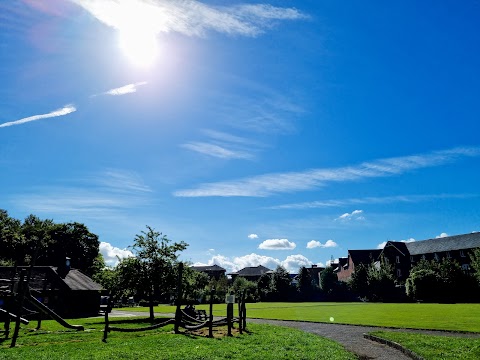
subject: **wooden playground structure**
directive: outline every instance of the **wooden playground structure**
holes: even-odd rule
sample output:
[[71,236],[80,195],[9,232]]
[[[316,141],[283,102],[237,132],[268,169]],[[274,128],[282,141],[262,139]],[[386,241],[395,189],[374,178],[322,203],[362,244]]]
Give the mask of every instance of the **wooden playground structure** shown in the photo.
[[226,317],[214,320],[213,313],[213,301],[215,289],[210,290],[209,314],[207,316],[206,312],[198,311],[193,314],[181,309],[182,299],[182,282],[183,264],[180,262],[177,284],[176,309],[174,318],[166,319],[162,322],[147,327],[131,328],[124,328],[110,325],[109,314],[109,310],[105,311],[105,325],[103,337],[103,341],[106,342],[110,332],[135,332],[152,330],[172,324],[174,325],[174,331],[177,335],[182,328],[188,331],[192,331],[201,329],[208,328],[208,337],[213,337],[213,328],[223,326],[227,326],[228,331],[227,335],[232,337],[232,330],[234,324],[238,324],[238,329],[241,335],[246,329],[246,307],[245,305],[246,291],[243,292],[238,302],[238,317],[234,317],[234,310],[235,296],[231,294],[227,296],[227,312]]

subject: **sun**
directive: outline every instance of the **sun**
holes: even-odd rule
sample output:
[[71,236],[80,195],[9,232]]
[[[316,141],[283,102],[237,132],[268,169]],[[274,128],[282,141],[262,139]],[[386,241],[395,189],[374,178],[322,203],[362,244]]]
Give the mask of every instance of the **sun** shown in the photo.
[[125,1],[116,3],[116,6],[111,9],[111,15],[118,31],[118,44],[120,48],[129,61],[135,66],[146,67],[151,66],[154,62],[158,55],[158,42],[157,35],[159,31],[158,10],[151,6],[150,4],[136,1]]
[[148,67],[152,65],[157,57],[158,53],[158,44],[156,34],[150,31],[145,31],[141,29],[129,28],[130,29],[119,30],[119,38],[118,40],[120,48],[129,61],[135,66],[142,67]]

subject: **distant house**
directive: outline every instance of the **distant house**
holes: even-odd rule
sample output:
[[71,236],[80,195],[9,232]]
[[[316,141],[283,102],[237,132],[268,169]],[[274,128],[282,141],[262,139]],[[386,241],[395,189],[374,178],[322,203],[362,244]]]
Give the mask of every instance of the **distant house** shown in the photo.
[[306,267],[306,269],[311,278],[314,283],[314,285],[319,286],[320,282],[320,274],[324,269],[324,267],[320,267],[316,265],[312,265],[310,268]]
[[471,260],[469,254],[475,249],[480,247],[480,233],[471,233],[469,234],[458,235],[412,242],[406,243],[402,242],[388,241],[380,255],[389,263],[393,265],[397,279],[404,280],[409,277],[410,269],[422,259],[440,261],[445,258],[458,261],[464,271],[470,271],[470,266]]
[[217,280],[225,276],[227,270],[215,264],[214,265],[208,266],[192,266],[191,268],[197,271],[205,273],[210,277],[208,278],[214,278]]
[[261,265],[260,265],[256,267],[246,267],[236,272],[233,272],[229,274],[232,278],[233,282],[237,276],[243,277],[244,278],[250,281],[257,281],[262,275],[273,271]]
[[[368,265],[377,260],[382,251],[381,249],[368,249],[366,250],[348,250],[348,258],[339,258],[339,265],[336,270],[337,276],[339,281],[348,281],[355,270],[355,266],[359,266],[361,264]],[[340,263],[342,264],[340,267]]]
[[[100,305],[100,298],[103,287],[77,269],[65,268],[60,269],[56,267],[48,266],[36,266],[33,267],[29,285],[31,295],[32,295],[59,315],[65,317],[74,317],[93,316],[98,314]],[[5,286],[12,285],[7,281],[14,278],[14,267],[0,267],[0,285]],[[29,267],[17,267],[18,274],[24,268],[28,273]]]

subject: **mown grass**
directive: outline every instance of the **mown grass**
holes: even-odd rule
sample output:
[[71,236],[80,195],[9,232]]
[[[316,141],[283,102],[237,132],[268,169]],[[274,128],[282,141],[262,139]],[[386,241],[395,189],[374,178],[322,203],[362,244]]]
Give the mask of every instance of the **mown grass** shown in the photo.
[[[480,304],[430,304],[404,303],[400,304],[386,303],[336,303],[316,302],[314,303],[255,303],[247,304],[247,317],[271,319],[337,323],[400,328],[425,329],[458,331],[475,332],[480,332]],[[214,304],[214,316],[226,316],[226,304]],[[175,306],[161,305],[155,308],[155,313],[171,313],[175,311]],[[148,311],[148,308],[123,308],[127,310]],[[208,305],[198,305],[196,309],[204,309],[208,311]]]
[[456,359],[469,360],[480,359],[480,339],[441,336],[417,334],[418,333],[407,333],[380,331],[375,331],[370,334],[396,342],[427,360],[452,360]]
[[[16,360],[79,359],[177,359],[185,360],[194,359],[290,359],[294,358],[305,359],[354,360],[355,356],[342,348],[338,343],[293,329],[266,325],[248,324],[248,333],[231,337],[210,338],[188,334],[174,334],[172,325],[155,330],[133,333],[111,332],[106,343],[102,342],[103,319],[95,319],[78,319],[71,322],[86,326],[86,331],[65,330],[53,321],[43,321],[41,332],[33,332],[24,327],[17,342],[17,347],[9,349],[10,339],[0,343],[0,359]],[[149,322],[145,319],[116,319],[111,322],[116,326],[129,327],[147,326]]]

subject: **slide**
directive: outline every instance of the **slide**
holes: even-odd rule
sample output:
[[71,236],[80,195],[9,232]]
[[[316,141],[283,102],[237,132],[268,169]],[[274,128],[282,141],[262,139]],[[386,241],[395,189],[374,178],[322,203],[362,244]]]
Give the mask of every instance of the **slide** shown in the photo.
[[26,300],[40,311],[49,316],[60,324],[65,328],[74,329],[79,331],[83,331],[84,327],[81,325],[72,325],[66,322],[63,318],[58,315],[53,311],[35,298],[34,296],[30,295],[30,297],[26,297],[25,300]]
[[[5,314],[11,318],[12,320],[16,321],[17,317],[17,315],[13,314],[2,308],[0,308],[0,314]],[[28,325],[29,323],[29,321],[21,317],[20,316],[20,320],[22,324]]]

